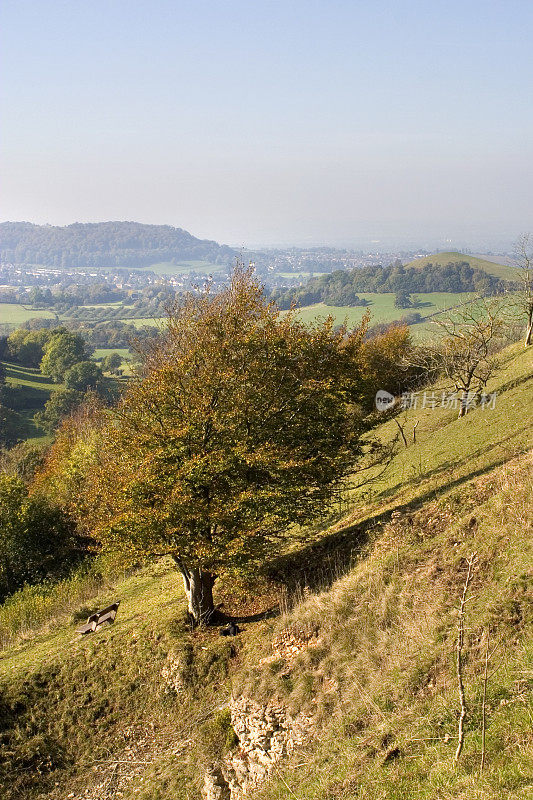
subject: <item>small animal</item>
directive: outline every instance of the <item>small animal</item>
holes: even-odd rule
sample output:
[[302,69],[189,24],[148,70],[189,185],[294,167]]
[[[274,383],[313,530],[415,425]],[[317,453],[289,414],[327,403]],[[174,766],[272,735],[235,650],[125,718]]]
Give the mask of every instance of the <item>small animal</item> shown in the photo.
[[234,636],[241,631],[236,623],[232,621],[224,628],[220,629],[220,635],[225,636]]

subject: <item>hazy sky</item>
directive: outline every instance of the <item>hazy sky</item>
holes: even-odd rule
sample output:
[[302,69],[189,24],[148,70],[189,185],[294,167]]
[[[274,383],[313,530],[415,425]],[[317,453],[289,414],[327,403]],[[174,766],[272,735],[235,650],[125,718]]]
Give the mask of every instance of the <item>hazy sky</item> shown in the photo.
[[533,228],[533,4],[527,0],[182,0],[3,0],[1,12],[1,219],[54,223],[126,219],[177,225],[199,235],[235,245],[320,242],[341,243],[391,236],[410,238],[511,234]]

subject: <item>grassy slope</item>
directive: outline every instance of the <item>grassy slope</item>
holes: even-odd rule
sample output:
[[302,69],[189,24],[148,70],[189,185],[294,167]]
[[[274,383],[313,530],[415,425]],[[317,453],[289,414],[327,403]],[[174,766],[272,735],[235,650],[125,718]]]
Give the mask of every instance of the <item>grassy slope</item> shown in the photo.
[[465,261],[469,263],[472,268],[479,269],[497,277],[509,280],[516,280],[516,269],[509,265],[499,264],[485,259],[481,257],[469,255],[457,252],[442,252],[416,259],[405,266],[422,267],[429,263],[444,266],[450,263],[461,261]]
[[45,440],[48,436],[43,430],[35,425],[33,418],[35,413],[43,409],[45,404],[49,399],[52,392],[63,386],[53,383],[47,376],[43,376],[38,369],[29,368],[7,362],[2,362],[5,369],[7,385],[17,389],[17,411],[23,419],[19,435],[23,439],[31,441]]
[[[526,798],[532,783],[531,708],[526,690],[533,668],[531,622],[532,496],[530,455],[522,455],[532,444],[533,383],[531,353],[513,347],[491,389],[499,392],[496,408],[455,420],[447,410],[407,411],[400,419],[409,433],[418,418],[417,443],[401,450],[377,485],[350,489],[342,517],[317,536],[318,543],[293,554],[284,566],[307,582],[319,579],[308,600],[281,617],[244,624],[245,633],[229,645],[213,631],[191,634],[182,622],[183,606],[176,573],[162,562],[78,604],[94,608],[116,598],[123,600],[116,625],[92,638],[73,641],[75,624],[66,613],[55,630],[44,630],[5,651],[0,659],[0,684],[4,689],[9,735],[3,746],[11,754],[3,780],[5,797],[21,799],[38,787],[50,798],[79,797],[94,783],[110,781],[109,752],[126,764],[112,769],[127,776],[119,784],[124,797],[157,800],[174,796],[197,798],[203,765],[224,749],[228,725],[216,710],[232,688],[260,698],[278,697],[293,710],[313,711],[321,736],[293,758],[256,799],[287,798],[289,785],[299,800],[449,798]],[[465,577],[465,558],[477,551],[466,624],[465,685],[469,710],[464,751],[457,770],[453,767],[458,705],[454,661],[458,601]],[[272,655],[271,638],[282,629],[317,629],[320,645],[303,651],[287,678],[280,658],[259,664]],[[487,724],[486,767],[479,776],[481,714],[485,644],[488,630],[492,641],[486,708]],[[170,652],[183,685],[177,694],[163,692],[161,673]],[[342,551],[365,552],[349,573],[342,577]],[[329,588],[332,575],[314,568],[330,558],[339,579]],[[243,591],[238,598],[243,610],[258,611]],[[384,440],[391,437],[396,423],[388,422],[378,431]],[[99,762],[89,774],[82,764]]]

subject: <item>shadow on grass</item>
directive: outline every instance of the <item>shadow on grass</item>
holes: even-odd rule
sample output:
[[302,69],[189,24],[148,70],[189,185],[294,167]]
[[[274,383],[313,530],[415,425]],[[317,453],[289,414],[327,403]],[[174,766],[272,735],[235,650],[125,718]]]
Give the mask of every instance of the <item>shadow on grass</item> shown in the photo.
[[[481,476],[502,465],[512,457],[522,454],[525,450],[517,448],[513,454],[507,453],[487,464],[439,487],[434,488],[405,503],[399,503],[383,512],[374,515],[329,534],[304,546],[298,550],[281,556],[270,562],[265,571],[269,578],[283,585],[287,590],[289,597],[293,597],[296,601],[305,595],[305,587],[314,592],[328,590],[333,583],[351,570],[360,559],[373,534],[380,527],[390,522],[392,515],[398,513],[413,513],[423,507],[426,502],[434,501],[444,494]],[[493,447],[478,451],[482,454]],[[498,444],[504,444],[505,439]]]

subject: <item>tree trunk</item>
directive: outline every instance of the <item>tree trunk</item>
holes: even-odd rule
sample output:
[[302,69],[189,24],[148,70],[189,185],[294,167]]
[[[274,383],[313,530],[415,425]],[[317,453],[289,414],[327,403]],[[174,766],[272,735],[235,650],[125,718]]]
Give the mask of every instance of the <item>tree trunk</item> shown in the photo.
[[216,579],[216,575],[199,567],[190,568],[185,565],[179,559],[173,558],[178,567],[182,575],[188,602],[188,610],[193,620],[195,625],[208,624],[214,612],[214,606],[212,589]]
[[526,347],[530,346],[532,342],[533,332],[533,318],[531,318],[528,323],[525,340],[524,345]]

